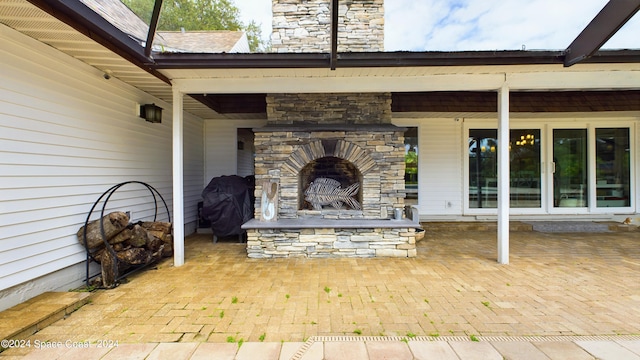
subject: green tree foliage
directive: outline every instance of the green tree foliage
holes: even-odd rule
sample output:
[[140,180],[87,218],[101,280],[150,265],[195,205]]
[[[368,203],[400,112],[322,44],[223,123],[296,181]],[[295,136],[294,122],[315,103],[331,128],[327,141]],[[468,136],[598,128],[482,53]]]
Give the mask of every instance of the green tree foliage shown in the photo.
[[[158,23],[158,30],[165,31],[179,31],[183,28],[187,31],[208,30],[220,30],[245,31],[249,42],[250,50],[254,52],[265,51],[266,45],[262,39],[260,26],[253,21],[246,25],[241,22],[239,9],[235,5],[232,0],[164,0]],[[155,0],[121,0],[146,23],[150,22]]]
[[409,150],[405,156],[405,173],[408,174],[417,174],[418,157],[417,153],[413,150]]
[[262,32],[259,24],[258,24],[253,20],[247,25],[243,29],[248,37],[249,47],[252,52],[270,52],[271,49],[270,44],[266,43],[262,38]]

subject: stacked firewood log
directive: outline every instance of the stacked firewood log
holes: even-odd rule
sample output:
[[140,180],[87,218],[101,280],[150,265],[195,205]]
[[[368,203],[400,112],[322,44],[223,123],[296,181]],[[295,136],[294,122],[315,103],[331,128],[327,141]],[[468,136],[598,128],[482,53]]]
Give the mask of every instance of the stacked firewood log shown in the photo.
[[[94,260],[101,264],[101,282],[103,287],[110,288],[116,285],[116,279],[132,267],[150,264],[159,260],[164,257],[170,257],[173,253],[173,239],[171,234],[172,226],[170,222],[145,222],[131,223],[126,213],[122,212],[112,212],[99,219],[87,223],[85,243],[85,226],[81,227],[77,233],[78,239],[91,255]],[[100,227],[100,221],[102,221],[104,232],[104,239]],[[105,244],[104,240],[108,243],[109,247]]]

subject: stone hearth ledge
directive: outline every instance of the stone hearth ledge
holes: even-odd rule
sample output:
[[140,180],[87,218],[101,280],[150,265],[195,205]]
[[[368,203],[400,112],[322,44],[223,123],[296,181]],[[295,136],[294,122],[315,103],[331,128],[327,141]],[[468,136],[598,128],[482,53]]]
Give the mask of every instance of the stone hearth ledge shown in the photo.
[[401,220],[387,219],[335,219],[307,218],[299,218],[297,219],[282,219],[275,221],[268,222],[255,219],[250,220],[242,225],[242,229],[313,229],[317,228],[326,229],[332,228],[355,229],[386,228],[392,229],[397,228],[412,228],[416,229],[421,228],[421,224],[405,219]]
[[349,257],[367,258],[374,257],[400,257],[404,258],[416,256],[416,229],[421,226],[417,223],[409,220],[373,219],[338,219],[300,218],[296,219],[281,219],[270,223],[253,219],[241,226],[247,230],[247,255],[251,258],[301,257],[310,258],[326,258]]

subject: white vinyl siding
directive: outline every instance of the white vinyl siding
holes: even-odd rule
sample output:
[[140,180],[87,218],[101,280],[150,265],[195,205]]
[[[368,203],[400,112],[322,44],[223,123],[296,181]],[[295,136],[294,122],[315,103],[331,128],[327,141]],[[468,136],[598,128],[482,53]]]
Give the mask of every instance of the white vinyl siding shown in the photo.
[[[201,193],[206,185],[203,181],[204,175],[204,140],[203,138],[204,124],[203,120],[194,120],[193,117],[185,116],[183,125],[184,137],[184,171],[183,175],[184,183],[184,211],[185,235],[195,232],[198,215],[197,203],[202,200]],[[167,189],[167,193],[171,193],[172,189]],[[167,146],[172,145],[169,140]],[[168,160],[168,165],[172,162]]]
[[244,173],[240,174],[238,169],[237,128],[249,128],[260,127],[266,125],[266,120],[207,120],[205,123],[205,180],[205,186],[212,178],[227,175],[237,175],[244,176]]
[[393,124],[400,126],[418,126],[418,208],[423,220],[435,219],[439,216],[452,216],[459,215],[462,211],[462,170],[460,166],[461,160],[460,156],[462,123],[452,118],[444,119],[440,118],[426,119],[394,119]]
[[462,121],[451,118],[445,119],[430,119],[421,123],[419,136],[420,148],[420,156],[426,159],[419,164],[419,174],[424,174],[419,184],[419,191],[423,191],[425,201],[421,203],[421,212],[428,216],[447,215],[458,215],[462,212],[463,196],[461,140]]
[[237,149],[237,175],[245,177],[245,176],[254,175],[255,162],[254,161],[253,136],[250,134],[245,133],[243,134],[238,134],[238,144],[242,143],[242,149]]
[[[634,190],[631,194],[635,193],[635,202],[636,214],[640,213],[640,146],[635,145],[635,157],[632,161],[632,170],[631,174],[632,178],[632,184],[635,180],[635,186]],[[640,119],[636,120],[635,133],[635,143],[640,139]],[[640,222],[640,217],[633,219],[637,226]],[[635,165],[635,173],[633,170]]]
[[395,117],[392,122],[398,126],[418,126],[419,153],[418,184],[418,208],[423,220],[433,219],[439,216],[451,216],[460,215],[462,211],[462,193],[461,142],[462,121],[451,118],[432,118],[428,119],[414,118],[404,119]]
[[[1,27],[0,35],[0,299],[3,290],[85,261],[85,253],[75,234],[84,221],[93,203],[105,191],[117,183],[134,180],[148,183],[161,193],[171,212],[172,197],[171,106],[115,79],[105,80],[100,71],[6,27]],[[185,122],[185,223],[196,222],[196,200],[202,188],[203,166],[202,120],[187,115]],[[109,210],[131,211],[133,220],[141,220],[153,215],[154,207],[149,191],[142,186],[128,185],[117,192],[109,202]],[[151,124],[136,115],[136,103],[154,102],[164,108],[162,124]],[[160,201],[159,219],[166,219],[166,211]],[[80,277],[84,277],[84,265],[80,264]]]
[[230,121],[210,120],[206,120],[204,125],[205,131],[204,137],[205,147],[205,176],[204,181],[206,186],[211,179],[218,176],[235,174],[237,165],[236,146],[236,138],[237,134],[236,126]]

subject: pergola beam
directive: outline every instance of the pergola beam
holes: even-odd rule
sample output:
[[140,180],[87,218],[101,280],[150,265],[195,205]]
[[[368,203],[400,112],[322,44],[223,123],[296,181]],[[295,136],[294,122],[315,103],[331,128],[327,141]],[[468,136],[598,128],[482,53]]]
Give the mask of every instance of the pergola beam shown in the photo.
[[150,57],[152,50],[153,42],[158,23],[163,0],[155,0],[154,6],[150,23],[146,42],[145,47],[145,53],[144,51],[146,57]]
[[169,85],[171,82],[167,77],[154,68],[148,65],[154,61],[149,56],[145,56],[144,50],[137,41],[126,34],[112,24],[80,1],[74,0],[27,0],[32,4],[59,20],[118,55]]
[[339,4],[339,0],[331,0],[331,42],[330,65],[330,69],[335,71],[337,64],[338,32],[338,20]]
[[564,67],[567,67],[575,64],[591,56],[603,46],[640,8],[640,0],[610,0],[596,16],[568,47],[565,51]]

